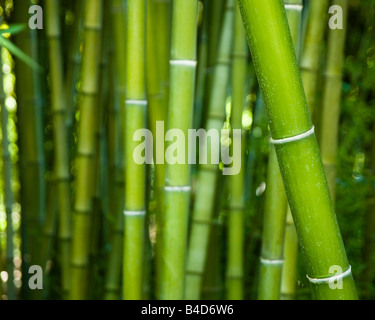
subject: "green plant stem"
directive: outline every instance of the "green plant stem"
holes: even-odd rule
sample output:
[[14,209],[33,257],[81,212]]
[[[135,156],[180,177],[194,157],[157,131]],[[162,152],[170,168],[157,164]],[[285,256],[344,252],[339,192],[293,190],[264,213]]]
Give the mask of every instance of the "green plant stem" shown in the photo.
[[319,0],[317,1],[310,1],[309,6],[309,13],[304,40],[303,49],[300,66],[302,79],[308,106],[312,117],[315,117],[314,110],[315,109],[317,85],[319,75],[320,61],[322,54],[322,47],[324,36],[328,21],[327,22],[329,1],[327,0]]
[[[46,196],[45,195],[46,190],[44,178],[45,170],[45,160],[43,146],[44,142],[42,112],[43,105],[41,83],[41,74],[17,58],[15,70],[16,78],[16,89],[18,106],[17,111],[18,122],[20,181],[21,189],[20,193],[21,201],[21,209],[22,219],[21,223],[22,243],[22,274],[28,274],[29,267],[32,265],[42,265],[40,249],[42,245],[43,225],[45,217]],[[22,32],[16,35],[14,39],[16,46],[35,61],[38,61],[38,31],[27,28]],[[20,0],[15,4],[14,9],[15,21],[21,23],[27,23],[30,17],[28,11],[32,1],[24,0]],[[40,292],[36,291],[32,291],[28,289],[27,277],[23,277],[23,290],[22,294],[23,298],[40,298]]]
[[190,198],[190,166],[188,162],[188,129],[192,127],[196,69],[197,20],[198,16],[197,1],[174,0],[172,18],[172,32],[170,72],[169,106],[167,120],[167,129],[178,128],[184,133],[185,140],[174,142],[174,146],[185,149],[185,158],[183,163],[166,164],[165,175],[163,225],[162,229],[163,235],[163,259],[160,298],[169,300],[174,299],[180,300],[184,298],[185,274],[189,206]]
[[[299,242],[301,247],[313,294],[316,299],[358,299],[353,279],[330,196],[317,143],[309,113],[291,37],[283,4],[281,0],[239,0],[242,15],[257,75],[265,101],[271,133],[288,199],[296,226]],[[338,266],[347,275],[342,278],[342,290],[331,290],[330,283],[334,274],[331,266]]]
[[[229,177],[230,195],[228,225],[228,253],[226,281],[227,297],[230,300],[242,300],[244,293],[243,281],[244,273],[244,170],[241,170],[239,174],[235,175]],[[238,5],[236,4],[234,20],[234,36],[232,57],[233,61],[232,82],[232,109],[231,120],[232,129],[238,129],[242,130],[242,119],[245,97],[245,89],[247,65],[247,57],[248,49],[246,43],[246,37]],[[242,148],[241,153],[232,155],[244,159],[244,148]],[[234,160],[236,163],[240,160]]]
[[[287,207],[283,252],[284,258],[284,262],[282,271],[280,299],[285,300],[291,300],[295,297],[297,264],[298,250],[298,241],[293,219],[291,214],[289,204]],[[301,48],[302,17],[303,1],[299,0],[284,0],[288,21],[297,58],[299,60]]]
[[82,83],[81,92],[79,128],[77,144],[77,149],[76,166],[77,170],[76,179],[76,190],[74,206],[73,229],[73,237],[71,263],[71,287],[70,298],[76,300],[85,299],[88,294],[89,248],[90,243],[89,239],[91,224],[92,205],[94,169],[94,165],[93,161],[95,154],[95,135],[98,113],[99,68],[99,63],[101,55],[102,0],[86,0],[84,10],[85,14],[84,25],[84,49],[82,59]]
[[46,29],[49,46],[49,62],[51,77],[51,96],[52,112],[54,128],[54,181],[57,194],[57,208],[59,220],[58,224],[59,228],[58,232],[60,252],[60,259],[62,274],[62,289],[65,295],[69,294],[70,280],[70,250],[72,233],[71,230],[71,214],[70,191],[70,168],[68,144],[68,134],[66,124],[66,117],[67,110],[64,92],[63,75],[63,67],[61,41],[61,34],[59,22],[59,0],[46,1]]
[[334,0],[332,4],[341,6],[343,10],[343,29],[329,29],[328,34],[328,44],[326,64],[324,88],[323,93],[323,98],[320,143],[322,158],[332,199],[335,200],[336,170],[336,160],[338,145],[338,131],[340,111],[340,106],[342,87],[342,77],[345,54],[345,45],[347,29],[348,0]]
[[[213,217],[217,179],[219,174],[218,165],[212,164],[209,156],[206,164],[201,164],[199,170],[198,176],[196,197],[193,212],[190,238],[188,250],[186,283],[185,298],[189,300],[199,299],[200,295],[203,274],[206,261],[208,247],[208,243],[210,236],[210,226]],[[225,15],[222,30],[220,37],[220,41],[216,65],[213,77],[212,90],[210,95],[207,118],[206,131],[213,130],[218,133],[220,133],[224,123],[225,109],[225,104],[229,80],[230,62],[230,57],[232,50],[232,39],[234,15],[234,1],[228,0],[226,3]],[[208,154],[210,154],[211,146],[208,140],[207,145]]]
[[127,39],[126,72],[126,92],[125,131],[124,147],[125,153],[125,193],[123,267],[123,299],[127,300],[142,299],[143,277],[144,240],[146,208],[146,164],[138,165],[133,159],[133,153],[138,143],[133,140],[133,136],[136,131],[147,127],[147,110],[145,70],[146,56],[145,46],[146,36],[146,0],[127,0],[127,27],[126,25]]

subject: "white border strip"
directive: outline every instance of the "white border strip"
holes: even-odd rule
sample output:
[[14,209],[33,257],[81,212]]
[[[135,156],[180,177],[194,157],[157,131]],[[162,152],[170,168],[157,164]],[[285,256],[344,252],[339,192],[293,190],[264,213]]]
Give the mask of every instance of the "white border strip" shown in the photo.
[[125,216],[145,216],[146,212],[145,210],[139,211],[130,211],[124,210],[124,212],[123,212]]
[[284,263],[284,260],[272,260],[261,258],[260,257],[260,262],[263,264],[276,265],[280,265]]
[[314,125],[311,129],[301,134],[295,136],[282,139],[276,139],[276,140],[271,137],[269,141],[273,144],[283,144],[295,141],[301,140],[315,133],[315,129]]
[[170,64],[172,65],[176,65],[192,67],[196,67],[197,65],[197,61],[195,60],[170,60]]
[[126,102],[125,100],[126,104],[138,105],[143,106],[147,106],[148,102],[147,100],[126,100]]
[[286,9],[296,10],[298,11],[302,11],[303,9],[303,5],[297,4],[286,4],[284,5]]
[[342,279],[351,274],[351,267],[349,264],[349,269],[344,272],[340,274],[332,276],[333,277],[323,278],[310,278],[307,274],[306,276],[310,282],[316,284],[327,283],[331,283],[337,280],[338,280]]

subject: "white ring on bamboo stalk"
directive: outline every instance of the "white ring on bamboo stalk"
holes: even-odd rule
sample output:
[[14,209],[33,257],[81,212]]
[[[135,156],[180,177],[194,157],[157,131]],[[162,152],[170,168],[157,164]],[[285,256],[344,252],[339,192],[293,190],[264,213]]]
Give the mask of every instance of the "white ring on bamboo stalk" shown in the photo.
[[125,100],[126,104],[138,105],[143,106],[147,106],[148,102],[147,100],[126,100],[126,102]]
[[139,211],[130,211],[124,210],[124,215],[127,216],[145,216],[146,212],[145,210]]
[[285,8],[288,9],[300,11],[304,10],[303,9],[303,5],[297,4],[285,4]]
[[197,61],[195,60],[170,60],[170,64],[172,65],[176,65],[192,67],[196,67],[197,63]]
[[306,276],[310,282],[315,284],[326,283],[331,283],[334,281],[342,279],[351,274],[351,267],[349,264],[349,269],[344,272],[340,274],[325,278],[310,278],[307,274]]
[[189,192],[191,191],[191,187],[189,186],[165,186],[164,189],[165,191],[170,192]]
[[284,263],[284,260],[272,260],[268,259],[260,258],[261,263],[264,264],[275,265],[279,265]]
[[271,136],[270,141],[273,144],[283,144],[296,141],[301,140],[315,133],[315,129],[314,125],[311,129],[301,134],[295,136],[282,139],[273,139]]

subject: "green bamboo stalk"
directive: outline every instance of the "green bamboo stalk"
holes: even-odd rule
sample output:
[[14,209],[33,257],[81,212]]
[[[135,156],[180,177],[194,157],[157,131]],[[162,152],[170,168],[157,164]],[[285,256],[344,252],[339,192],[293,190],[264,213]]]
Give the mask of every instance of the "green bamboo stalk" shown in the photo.
[[126,11],[125,2],[121,0],[112,0],[111,5],[111,20],[113,32],[112,34],[113,52],[109,61],[111,71],[113,74],[110,79],[110,89],[114,91],[110,96],[111,100],[108,106],[108,118],[107,122],[108,130],[107,136],[108,144],[109,178],[108,182],[110,190],[109,193],[109,212],[108,217],[110,221],[112,234],[111,245],[105,283],[105,300],[116,300],[120,298],[121,294],[121,273],[124,231],[123,213],[124,175],[121,165],[122,148],[121,137],[121,121],[120,110],[124,113],[126,97],[126,61],[124,58],[126,55]]
[[46,29],[49,46],[49,62],[51,77],[51,95],[52,113],[54,128],[54,181],[57,192],[57,208],[59,220],[58,224],[59,228],[58,232],[60,252],[60,258],[62,277],[62,284],[63,296],[68,295],[70,284],[70,264],[71,228],[70,182],[70,168],[68,144],[68,134],[66,124],[67,110],[64,92],[62,51],[61,44],[61,34],[59,20],[59,0],[46,1]]
[[[244,295],[243,291],[244,263],[244,169],[238,174],[229,177],[230,191],[229,216],[228,219],[228,240],[227,281],[227,298],[230,300],[242,300]],[[234,20],[234,39],[232,57],[233,57],[232,88],[232,112],[231,116],[232,120],[232,129],[242,129],[242,118],[245,96],[245,89],[247,65],[247,54],[246,37],[238,5],[236,5]],[[242,151],[240,154],[233,154],[234,157],[240,157],[244,160],[244,155]]]
[[258,300],[279,300],[280,294],[281,277],[283,264],[283,248],[287,201],[274,147],[272,144],[270,149],[267,172],[267,186],[265,202],[262,241],[262,245],[260,262],[260,276],[258,288]]
[[[167,97],[168,89],[166,83],[169,60],[169,56],[165,49],[169,49],[168,39],[168,21],[163,21],[161,18],[166,16],[169,4],[165,1],[147,0],[147,43],[146,62],[147,74],[146,78],[147,88],[147,96],[149,108],[149,126],[153,135],[153,142],[154,154],[160,152],[164,155],[164,150],[157,150],[158,145],[157,140],[156,125],[158,121],[166,121],[167,105],[168,101]],[[157,231],[156,252],[156,295],[158,298],[161,286],[160,282],[163,259],[162,254],[162,223],[164,195],[164,183],[165,167],[163,163],[154,163],[154,196],[156,203]]]
[[[219,173],[218,166],[211,163],[211,159],[209,154],[207,164],[200,165],[198,176],[196,197],[194,206],[188,252],[185,298],[189,300],[199,299],[202,282],[202,277],[205,265],[210,235],[210,226],[214,211],[214,207],[217,179]],[[206,131],[213,130],[219,134],[223,126],[225,113],[225,104],[229,79],[230,63],[230,57],[232,50],[232,38],[234,15],[234,0],[228,0],[226,4],[226,8],[217,57],[217,64],[214,72],[212,88],[209,101]],[[207,150],[211,150],[210,142],[208,140],[207,145]]]
[[79,75],[79,70],[81,63],[81,56],[80,48],[82,41],[83,18],[84,0],[74,1],[74,8],[75,18],[71,33],[69,47],[68,51],[69,55],[68,54],[67,68],[64,87],[66,100],[66,123],[68,128],[68,132],[72,132],[73,121],[76,102],[77,90],[77,83]]
[[[5,99],[3,75],[2,68],[0,71],[0,98],[1,108],[0,112],[1,122],[2,144],[2,170],[4,194],[4,203],[6,215],[6,220],[7,224],[6,229],[6,249],[5,253],[6,257],[6,270],[8,274],[7,287],[7,300],[15,300],[16,296],[16,292],[14,284],[14,265],[13,261],[14,255],[13,253],[14,249],[14,236],[12,214],[13,210],[14,196],[12,188],[12,164],[9,151],[8,128],[8,112],[5,105]],[[0,46],[0,66],[3,66],[1,54],[2,50]]]
[[198,1],[173,0],[172,27],[172,36],[170,62],[170,74],[171,86],[169,92],[169,106],[167,120],[167,129],[179,128],[184,134],[185,140],[177,140],[174,144],[185,151],[185,158],[183,163],[167,164],[165,170],[165,179],[163,223],[163,258],[160,299],[176,299],[180,300],[184,298],[186,253],[187,243],[188,221],[190,194],[190,166],[188,162],[188,129],[192,127],[196,69]]
[[[42,113],[43,103],[41,91],[41,74],[37,71],[18,59],[15,59],[16,63],[15,71],[16,77],[16,89],[18,106],[17,110],[18,122],[20,169],[21,201],[22,257],[22,274],[28,274],[29,267],[34,264],[38,265],[42,265],[40,249],[42,245],[43,226],[45,215],[45,193],[46,191],[44,177],[45,171],[45,165],[43,145],[43,127]],[[37,30],[26,29],[14,37],[15,43],[21,50],[35,61],[38,61],[38,37]],[[14,7],[14,12],[15,22],[22,23],[27,23],[30,17],[28,13],[32,1],[24,0],[19,0]],[[22,292],[23,298],[40,298],[40,291],[35,290],[31,292],[28,288],[27,277],[22,277],[23,281]]]
[[[266,104],[266,108],[272,137],[271,141],[275,146],[277,156],[285,188],[295,223],[313,294],[316,299],[357,299],[357,295],[351,269],[348,261],[330,196],[317,143],[309,113],[291,37],[284,8],[281,0],[271,0],[266,2],[261,0],[239,0],[242,15],[259,82]],[[342,283],[342,290],[330,289],[337,276]],[[342,270],[332,270],[336,266]],[[336,271],[342,275],[335,275]]]
[[138,165],[133,159],[133,153],[138,143],[133,140],[133,135],[137,130],[145,128],[147,124],[147,110],[145,69],[146,20],[146,0],[127,0],[127,28],[126,83],[125,137],[124,141],[125,153],[125,200],[124,223],[123,290],[123,299],[128,300],[137,300],[142,299],[143,276],[144,240],[145,226],[146,204],[146,164]]
[[321,153],[327,179],[331,194],[332,199],[335,200],[336,168],[336,159],[338,144],[338,130],[340,111],[340,106],[342,87],[342,77],[345,54],[345,44],[348,25],[347,23],[348,7],[348,0],[334,0],[332,5],[340,5],[343,11],[343,29],[329,29],[328,34],[328,43],[326,64],[325,77],[323,96],[320,142]]
[[[289,205],[288,205],[286,216],[283,254],[284,256],[284,262],[282,270],[281,284],[280,295],[280,299],[287,300],[292,300],[295,294],[296,284],[297,259],[298,253],[298,240],[294,224]],[[288,20],[293,42],[297,57],[298,60],[300,56],[302,23],[302,17],[303,1],[299,0],[284,0]]]
[[296,289],[296,279],[298,256],[298,242],[296,230],[291,212],[289,206],[288,206],[285,229],[284,248],[283,253],[284,257],[284,261],[282,273],[280,295],[280,300],[294,300]]
[[301,58],[300,69],[308,105],[312,117],[315,117],[314,111],[315,107],[317,86],[319,73],[321,54],[322,56],[322,46],[327,24],[328,8],[330,1],[328,0],[320,0],[316,1],[310,1],[309,8],[309,13],[304,40],[303,51]]
[[73,237],[71,261],[71,283],[70,298],[75,300],[84,299],[87,297],[89,262],[89,235],[92,206],[93,186],[93,161],[95,153],[95,133],[98,113],[97,111],[98,107],[97,103],[99,84],[99,68],[101,40],[102,18],[102,0],[86,0],[84,9],[85,13],[84,24],[84,37],[85,41],[82,59],[82,85],[81,90],[80,113],[76,163],[77,172],[76,177],[76,190],[74,206],[73,229]]

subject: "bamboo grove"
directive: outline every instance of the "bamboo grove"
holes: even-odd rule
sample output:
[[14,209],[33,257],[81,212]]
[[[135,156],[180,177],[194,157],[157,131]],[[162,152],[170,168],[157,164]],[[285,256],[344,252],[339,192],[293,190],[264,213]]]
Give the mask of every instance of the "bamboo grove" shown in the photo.
[[53,299],[64,300],[336,300],[375,299],[375,143],[375,0],[338,0],[0,0],[1,10],[0,47],[0,123],[1,127],[0,188],[0,293],[3,300]]

